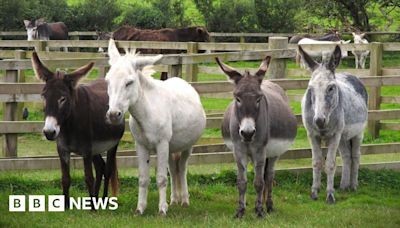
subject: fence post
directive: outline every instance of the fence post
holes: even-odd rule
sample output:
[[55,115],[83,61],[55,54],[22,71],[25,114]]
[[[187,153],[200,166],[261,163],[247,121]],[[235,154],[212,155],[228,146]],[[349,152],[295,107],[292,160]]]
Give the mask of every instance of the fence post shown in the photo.
[[[71,49],[73,53],[74,52],[80,52],[80,48],[79,47],[75,47]],[[80,40],[79,35],[76,35],[75,37],[75,35],[71,37],[73,41],[74,40],[79,40],[79,38]]]
[[[268,74],[269,78],[273,79],[282,78],[286,78],[286,59],[280,59],[272,58],[270,64],[268,71]],[[286,37],[269,37],[269,49],[287,49],[288,47],[288,38]]]
[[42,51],[46,51],[47,42],[45,41],[34,41],[36,42],[35,45],[35,50],[38,52]]
[[[6,134],[4,135],[3,144],[3,153],[4,157],[17,157],[17,134],[13,133],[14,134]],[[18,107],[17,102],[6,102],[4,106],[4,111],[3,120],[6,121],[16,121],[17,119],[17,109]],[[18,82],[18,71],[16,70],[6,70],[5,77],[5,82],[14,83]]]
[[105,76],[108,71],[110,67],[108,66],[101,66],[99,67],[98,68],[98,77],[101,78],[105,78]]
[[[16,120],[22,120],[22,112],[24,107],[24,103],[23,102],[19,102],[17,107]],[[15,53],[15,59],[18,60],[26,59],[26,51],[22,50],[16,50]],[[25,81],[25,74],[24,70],[18,70],[18,72],[17,81],[20,83],[24,83]]]
[[182,66],[181,64],[179,65],[168,65],[168,77],[177,77],[182,78]]
[[244,36],[242,34],[240,37],[240,43],[245,43],[246,41]]
[[[197,80],[198,69],[198,65],[196,64],[189,64],[187,65],[186,66],[186,81],[191,82],[196,82]],[[187,45],[187,54],[194,54],[198,53],[198,43],[194,42],[188,42]]]
[[[370,73],[369,71],[370,76],[382,76],[382,69],[383,47],[383,43],[373,42],[370,45]],[[370,87],[369,99],[368,104],[368,110],[379,110],[380,108],[381,99],[380,95],[381,95],[381,85],[375,85]],[[374,138],[379,137],[379,121],[375,120],[369,120],[368,123],[368,131],[370,135]]]

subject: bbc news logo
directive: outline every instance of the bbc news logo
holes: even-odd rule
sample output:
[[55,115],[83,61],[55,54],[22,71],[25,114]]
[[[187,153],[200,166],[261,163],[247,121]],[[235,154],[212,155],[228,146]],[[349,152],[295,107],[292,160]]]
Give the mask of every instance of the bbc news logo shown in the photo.
[[[25,212],[28,204],[28,212],[46,212],[46,195],[30,195],[27,197],[24,195],[9,195],[9,212]],[[70,197],[69,202],[69,208],[72,210],[92,210],[92,200],[93,202],[93,208],[96,210],[114,210],[118,209],[117,197],[109,197],[102,198],[88,197],[78,197],[76,198]],[[49,195],[47,198],[47,212],[61,212],[65,211],[65,195]]]

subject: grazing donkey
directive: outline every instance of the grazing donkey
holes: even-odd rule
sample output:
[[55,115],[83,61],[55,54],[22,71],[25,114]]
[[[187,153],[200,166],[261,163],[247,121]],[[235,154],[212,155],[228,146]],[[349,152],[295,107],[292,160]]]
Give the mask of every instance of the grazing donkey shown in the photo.
[[124,113],[129,110],[130,114],[129,123],[130,129],[135,140],[138,157],[139,175],[139,194],[136,212],[142,215],[146,209],[148,188],[150,181],[149,171],[150,167],[150,153],[157,153],[157,184],[159,191],[159,215],[166,215],[168,207],[166,199],[167,180],[167,168],[168,164],[171,177],[171,204],[181,202],[183,206],[189,206],[189,195],[187,185],[187,162],[192,150],[192,146],[200,137],[206,125],[206,118],[199,96],[192,86],[185,81],[176,77],[163,81],[157,80],[151,77],[153,70],[149,67],[161,59],[162,55],[154,56],[139,56],[133,52],[126,51],[127,55],[120,55],[113,39],[110,39],[108,50],[111,68],[105,77],[108,83],[108,93],[110,97],[107,115],[109,120],[114,123],[118,123],[123,120]]
[[260,217],[264,216],[263,202],[267,193],[266,205],[268,213],[273,210],[272,189],[274,174],[274,166],[280,155],[286,152],[295,139],[297,128],[297,121],[288,104],[287,98],[283,89],[277,85],[269,81],[262,81],[267,69],[271,57],[266,57],[255,75],[250,75],[248,70],[243,75],[229,66],[224,64],[217,58],[216,60],[222,70],[233,82],[235,86],[233,94],[235,99],[226,110],[222,127],[222,134],[226,145],[233,150],[238,169],[237,185],[239,192],[239,205],[236,213],[236,217],[240,218],[244,215],[246,204],[245,199],[245,195],[247,187],[247,172],[248,156],[253,161],[255,174],[254,185],[257,195],[255,205],[255,214]]
[[[104,197],[108,196],[108,187],[110,177],[113,195],[117,195],[118,185],[118,177],[116,163],[116,155],[117,147],[124,131],[124,122],[122,121],[114,125],[109,124],[105,120],[108,101],[107,90],[107,86],[104,80],[97,80],[87,85],[77,85],[80,78],[87,74],[95,63],[90,63],[73,72],[68,74],[58,71],[54,73],[44,66],[34,51],[32,57],[32,62],[33,68],[37,77],[46,83],[42,92],[42,96],[45,102],[44,112],[46,117],[43,132],[48,140],[56,140],[58,152],[61,164],[63,193],[65,197],[65,204],[68,209],[69,205],[69,188],[71,183],[69,170],[70,164],[70,152],[83,156],[84,165],[85,179],[90,197],[98,197],[102,178],[104,176]],[[101,154],[107,150],[107,162],[105,164]],[[96,171],[96,180],[94,181],[92,170],[92,161]]]
[[328,62],[320,64],[316,62],[299,46],[299,51],[302,56],[305,63],[312,72],[312,76],[305,94],[302,100],[302,114],[303,122],[307,130],[308,137],[312,146],[313,172],[313,184],[311,190],[311,198],[316,201],[321,183],[321,170],[323,166],[323,156],[321,148],[321,141],[325,139],[328,149],[325,165],[325,170],[327,174],[327,196],[326,201],[329,205],[335,203],[334,192],[334,177],[336,166],[336,154],[338,147],[343,161],[343,166],[340,187],[342,189],[350,188],[356,191],[358,183],[358,171],[360,159],[360,147],[363,137],[363,131],[366,125],[368,112],[367,107],[368,94],[365,88],[361,81],[355,76],[345,73],[335,73],[335,69],[341,61],[341,51],[339,46],[336,47]]
[[[369,50],[364,50],[366,51],[352,51],[352,52],[355,57],[355,66],[357,70],[360,66],[363,69],[365,69],[365,65],[366,59],[370,52]],[[365,34],[366,33],[361,34],[357,34],[353,32],[352,34],[354,39],[354,43],[357,44],[367,44],[369,43],[368,40],[364,38]]]

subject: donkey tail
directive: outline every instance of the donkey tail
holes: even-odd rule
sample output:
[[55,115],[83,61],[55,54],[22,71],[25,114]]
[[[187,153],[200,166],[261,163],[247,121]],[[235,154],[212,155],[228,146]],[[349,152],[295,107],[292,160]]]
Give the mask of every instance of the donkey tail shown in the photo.
[[119,191],[119,180],[118,175],[117,162],[116,155],[113,160],[111,176],[110,178],[111,182],[112,196],[117,196]]

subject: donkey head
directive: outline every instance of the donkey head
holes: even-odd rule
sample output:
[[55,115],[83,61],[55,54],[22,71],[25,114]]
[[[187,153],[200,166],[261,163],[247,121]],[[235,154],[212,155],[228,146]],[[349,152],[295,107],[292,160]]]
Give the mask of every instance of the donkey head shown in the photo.
[[40,19],[29,21],[31,20],[24,20],[24,24],[27,31],[27,39],[28,41],[35,40],[39,38],[38,31],[38,27],[39,27],[46,23],[45,22],[43,18],[40,18]]
[[268,55],[262,62],[259,68],[256,73],[252,75],[246,70],[244,74],[239,73],[238,71],[231,67],[223,63],[217,58],[216,60],[222,70],[229,78],[229,80],[233,82],[235,86],[233,93],[235,100],[235,104],[234,102],[236,112],[235,113],[237,119],[239,123],[239,134],[243,141],[247,142],[251,142],[254,138],[256,130],[256,122],[260,108],[260,104],[265,101],[266,103],[264,95],[261,89],[261,84],[268,67],[270,61],[270,57]]
[[336,46],[328,61],[321,64],[316,62],[299,46],[299,52],[308,68],[312,71],[312,76],[309,82],[308,88],[306,94],[306,100],[310,103],[314,113],[314,124],[320,129],[324,129],[329,121],[330,116],[333,111],[338,106],[339,100],[339,88],[336,81],[335,76],[335,69],[339,64],[342,56],[340,47]]
[[359,34],[357,34],[353,32],[352,35],[353,35],[354,43],[357,44],[363,43],[363,38],[364,40],[365,33]]
[[110,58],[109,63],[111,67],[106,76],[106,80],[108,85],[109,105],[109,109],[107,113],[107,119],[114,124],[119,124],[123,119],[123,115],[131,105],[136,103],[139,99],[142,92],[143,86],[146,82],[143,78],[151,75],[154,71],[145,67],[154,64],[161,59],[162,55],[152,56],[139,56],[133,52],[126,51],[127,55],[121,56],[117,48],[113,39],[110,39],[108,49],[108,54]]
[[39,79],[45,82],[45,85],[42,92],[42,96],[44,100],[45,125],[43,129],[44,134],[48,140],[55,140],[60,132],[60,126],[70,115],[73,108],[75,88],[80,78],[87,74],[93,66],[95,64],[92,62],[80,68],[73,72],[68,74],[58,71],[54,73],[44,66],[38,57],[37,52],[32,52],[32,65],[36,75]]

